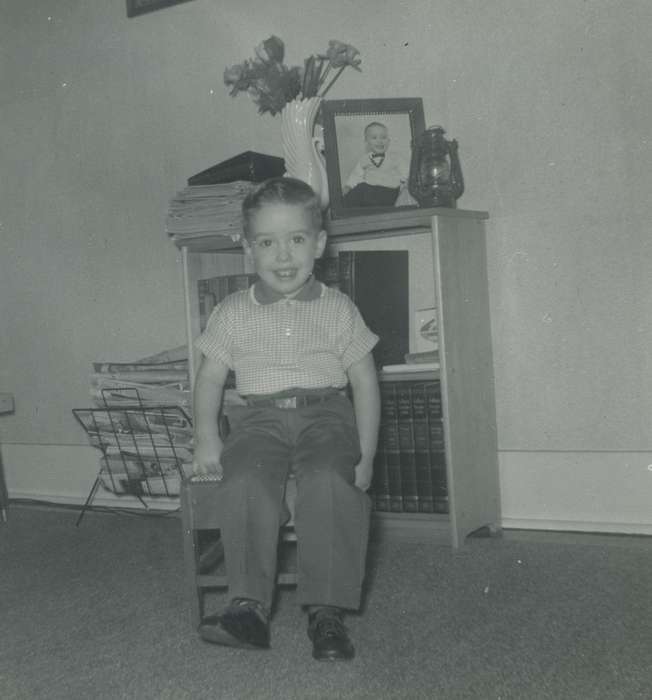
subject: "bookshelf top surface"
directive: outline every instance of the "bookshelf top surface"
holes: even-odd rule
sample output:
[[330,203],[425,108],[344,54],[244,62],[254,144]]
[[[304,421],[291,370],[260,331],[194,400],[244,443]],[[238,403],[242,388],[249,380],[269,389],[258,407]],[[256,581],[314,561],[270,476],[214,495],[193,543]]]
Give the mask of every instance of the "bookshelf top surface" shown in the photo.
[[[466,219],[479,219],[484,220],[489,218],[488,212],[445,208],[404,209],[380,214],[357,216],[328,221],[327,230],[331,239],[345,236],[349,239],[407,235],[423,230],[430,230],[432,218],[439,217]],[[179,248],[185,248],[191,252],[241,251],[240,244],[231,240],[228,236],[224,236],[207,233],[206,234],[172,238],[174,244]]]

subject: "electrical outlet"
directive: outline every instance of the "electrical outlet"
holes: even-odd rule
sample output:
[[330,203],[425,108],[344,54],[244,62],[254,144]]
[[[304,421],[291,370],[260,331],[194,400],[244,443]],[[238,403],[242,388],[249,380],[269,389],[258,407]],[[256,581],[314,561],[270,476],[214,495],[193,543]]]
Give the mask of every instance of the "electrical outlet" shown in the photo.
[[0,414],[11,413],[14,411],[14,398],[13,394],[7,393],[0,393]]

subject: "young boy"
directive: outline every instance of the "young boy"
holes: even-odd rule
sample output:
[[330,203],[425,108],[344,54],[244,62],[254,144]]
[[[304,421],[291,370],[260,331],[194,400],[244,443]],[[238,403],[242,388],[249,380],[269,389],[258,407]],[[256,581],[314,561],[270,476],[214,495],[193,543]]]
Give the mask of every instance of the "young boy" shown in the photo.
[[407,186],[408,166],[399,158],[389,151],[390,139],[387,127],[382,123],[375,121],[368,124],[364,129],[365,152],[350,174],[343,189],[344,205],[352,207],[377,206],[394,206],[401,190]]
[[[316,660],[352,659],[355,651],[343,623],[344,611],[359,609],[369,528],[370,500],[365,491],[370,486],[379,425],[379,390],[371,350],[379,339],[366,326],[357,308],[347,296],[318,282],[312,275],[314,261],[323,253],[326,244],[318,198],[308,185],[292,178],[268,180],[246,197],[243,206],[245,254],[251,258],[259,278],[251,288],[229,295],[214,310],[196,346],[203,354],[194,390],[195,473],[214,474],[221,482],[219,507],[224,517],[222,533],[231,602],[221,614],[205,619],[199,630],[205,640],[227,645],[253,648],[270,646],[269,618],[275,582],[278,533],[287,516],[284,500],[285,483],[290,471],[296,476],[295,530],[297,535],[298,599],[308,611],[308,633]],[[229,434],[223,441],[218,433],[217,418],[228,370],[235,370],[237,390],[247,404],[228,409]],[[350,382],[353,406],[344,392]]]

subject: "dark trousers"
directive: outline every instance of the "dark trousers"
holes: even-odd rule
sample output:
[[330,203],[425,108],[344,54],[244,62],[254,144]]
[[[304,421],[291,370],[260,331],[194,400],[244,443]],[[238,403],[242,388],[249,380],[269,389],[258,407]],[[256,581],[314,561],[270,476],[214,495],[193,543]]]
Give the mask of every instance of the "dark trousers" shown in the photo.
[[350,609],[359,609],[365,567],[370,515],[370,498],[354,485],[354,467],[359,458],[360,448],[352,404],[346,396],[335,394],[314,405],[288,409],[273,407],[241,406],[229,410],[230,431],[225,441],[221,458],[224,474],[221,490],[222,530],[230,597],[254,598],[271,607],[275,582],[279,528],[289,517],[284,499],[285,485],[289,472],[294,473],[296,480],[295,528],[297,537],[298,597],[301,605],[330,605]]
[[364,182],[357,185],[344,196],[344,205],[348,207],[390,207],[395,205],[399,192],[399,187],[392,188],[379,185],[371,185]]

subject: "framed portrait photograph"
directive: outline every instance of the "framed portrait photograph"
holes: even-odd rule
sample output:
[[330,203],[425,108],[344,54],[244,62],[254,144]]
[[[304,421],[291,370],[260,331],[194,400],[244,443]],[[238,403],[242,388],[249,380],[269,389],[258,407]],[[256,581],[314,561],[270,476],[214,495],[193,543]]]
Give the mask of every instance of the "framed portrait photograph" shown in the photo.
[[332,219],[394,211],[398,208],[417,208],[418,204],[409,194],[407,186],[413,141],[425,130],[422,98],[379,98],[364,99],[324,100],[321,109],[324,136],[325,156],[330,202],[330,214]]
[[190,1],[191,0],[126,0],[127,17],[133,17],[156,10]]

